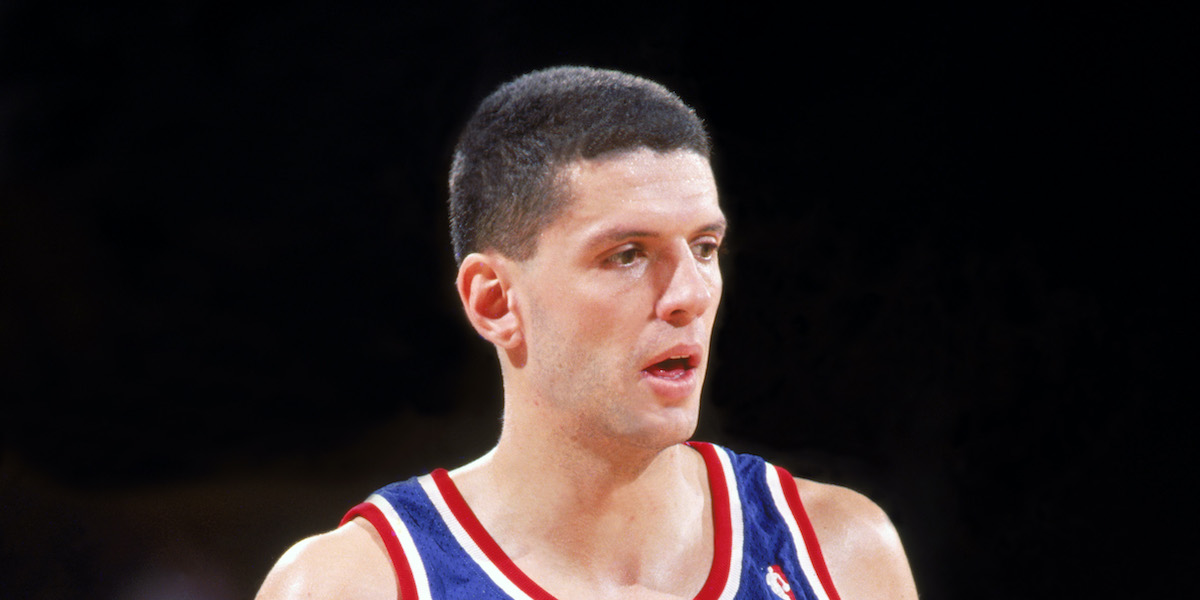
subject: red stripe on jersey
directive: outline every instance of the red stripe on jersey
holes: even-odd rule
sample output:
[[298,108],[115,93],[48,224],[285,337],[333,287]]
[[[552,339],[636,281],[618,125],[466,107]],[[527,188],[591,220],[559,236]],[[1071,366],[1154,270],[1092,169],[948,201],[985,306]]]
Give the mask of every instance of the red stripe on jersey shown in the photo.
[[[724,590],[729,578],[732,552],[732,522],[730,514],[730,498],[724,470],[713,445],[705,443],[688,443],[704,457],[711,492],[714,530],[714,554],[712,566],[704,585],[694,600],[716,600]],[[447,472],[443,468],[431,472],[431,477],[454,517],[490,561],[523,592],[535,600],[557,600],[528,577],[507,555],[485,529],[464,499]]]
[[536,600],[556,600],[553,596],[544,590],[519,569],[484,528],[467,504],[448,474],[444,469],[436,469],[430,475],[454,517],[491,562],[511,581],[526,594]]
[[831,600],[841,600],[835,589],[825,561],[822,554],[815,531],[801,502],[794,478],[784,468],[776,467],[784,496],[798,525],[805,544],[819,580]]
[[369,502],[364,502],[351,509],[343,518],[339,526],[343,525],[358,517],[364,518],[374,527],[381,537],[392,563],[397,579],[398,592],[400,600],[419,600],[417,589],[410,565],[394,530],[387,518],[383,513],[380,508]]
[[707,471],[712,505],[714,528],[714,555],[710,572],[700,592],[696,595],[696,600],[714,600],[720,596],[728,580],[731,562],[732,544],[732,528],[729,489],[721,462],[717,455],[718,450],[711,444],[702,442],[688,442],[689,446],[697,450],[703,457]]

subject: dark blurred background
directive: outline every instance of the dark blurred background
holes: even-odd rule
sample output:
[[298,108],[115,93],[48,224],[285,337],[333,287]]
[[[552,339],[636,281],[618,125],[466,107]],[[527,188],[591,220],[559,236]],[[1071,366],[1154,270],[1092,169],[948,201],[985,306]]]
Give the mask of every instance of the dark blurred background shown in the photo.
[[176,1],[155,7],[9,0],[0,9],[0,598],[248,598],[290,543],[335,526],[343,511],[380,485],[440,466],[455,466],[487,450],[498,434],[499,377],[492,351],[468,329],[453,292],[444,185],[454,138],[475,104],[498,83],[537,67],[573,63],[625,69],[663,82],[696,107],[714,132],[717,175],[732,228],[725,297],[700,437],[761,454],[798,474],[854,487],[884,506],[904,538],[923,598],[1053,598],[1173,592],[1198,558],[1195,520],[1183,495],[1194,474],[1194,420],[1178,378],[1196,353],[1177,351],[1190,306],[1185,242],[1195,225],[1183,203],[1197,200],[1194,36],[1184,15],[1096,4],[1070,10],[1048,6],[757,8],[681,2],[619,4],[445,3],[436,8],[389,3]]

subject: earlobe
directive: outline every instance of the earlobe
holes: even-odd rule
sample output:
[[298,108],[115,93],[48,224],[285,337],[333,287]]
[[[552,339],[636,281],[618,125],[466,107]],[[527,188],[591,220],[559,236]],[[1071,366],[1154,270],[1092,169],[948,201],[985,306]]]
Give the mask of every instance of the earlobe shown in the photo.
[[459,269],[457,280],[457,289],[468,319],[481,336],[499,347],[511,350],[522,344],[520,321],[511,290],[510,276],[505,259],[493,254],[473,253],[465,257]]

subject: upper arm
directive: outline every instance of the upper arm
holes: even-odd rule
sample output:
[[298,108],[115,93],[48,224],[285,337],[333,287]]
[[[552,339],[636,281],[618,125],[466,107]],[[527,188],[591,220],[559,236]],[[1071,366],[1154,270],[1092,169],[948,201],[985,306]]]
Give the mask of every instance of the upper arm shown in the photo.
[[299,600],[303,599],[390,600],[398,599],[396,579],[381,538],[371,525],[361,518],[352,521],[336,530],[301,541],[288,550],[279,560],[267,576],[255,600]]
[[819,540],[821,549],[834,584],[842,598],[849,600],[893,599],[916,600],[917,592],[912,573],[899,536],[890,520],[882,509],[863,495],[849,489],[797,479],[797,486],[811,522]]

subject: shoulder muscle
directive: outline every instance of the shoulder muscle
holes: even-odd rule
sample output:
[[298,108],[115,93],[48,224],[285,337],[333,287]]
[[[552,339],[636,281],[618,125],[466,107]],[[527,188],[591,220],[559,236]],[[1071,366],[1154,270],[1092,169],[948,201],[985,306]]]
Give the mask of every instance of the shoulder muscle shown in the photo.
[[355,519],[336,530],[306,539],[293,546],[281,557],[266,578],[255,600],[345,599],[350,600],[394,600],[398,598],[395,576],[381,538],[372,526],[363,519]]
[[899,537],[889,518],[881,508],[865,496],[847,488],[819,483],[797,478],[796,483],[803,503],[819,540],[823,554],[835,586],[843,598],[859,600],[877,599],[916,599],[917,593],[910,567]]

